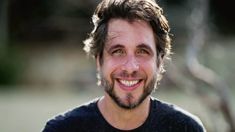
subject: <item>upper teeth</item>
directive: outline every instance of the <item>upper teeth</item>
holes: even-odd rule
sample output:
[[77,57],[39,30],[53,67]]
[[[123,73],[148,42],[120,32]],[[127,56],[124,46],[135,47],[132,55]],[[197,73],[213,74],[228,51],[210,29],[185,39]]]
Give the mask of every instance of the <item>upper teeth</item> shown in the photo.
[[138,83],[138,80],[130,81],[124,80],[120,80],[120,82],[124,85],[128,86],[132,86]]

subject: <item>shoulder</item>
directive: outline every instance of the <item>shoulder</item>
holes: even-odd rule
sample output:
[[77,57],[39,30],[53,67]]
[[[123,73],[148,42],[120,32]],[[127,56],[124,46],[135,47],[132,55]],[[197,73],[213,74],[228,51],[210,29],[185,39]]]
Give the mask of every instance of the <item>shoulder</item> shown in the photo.
[[177,106],[176,105],[161,101],[158,100],[153,98],[152,100],[153,104],[152,103],[154,113],[153,116],[157,116],[160,121],[162,122],[162,126],[166,127],[175,131],[179,131],[186,132],[190,131],[191,132],[205,132],[205,129],[201,121],[198,117],[187,111]]
[[62,114],[60,114],[51,119],[47,122],[43,132],[59,132],[70,131],[74,131],[78,129],[78,127],[82,129],[81,125],[82,126],[90,120],[97,119],[97,114],[96,107],[97,100],[87,103],[82,105],[78,107],[68,111]]

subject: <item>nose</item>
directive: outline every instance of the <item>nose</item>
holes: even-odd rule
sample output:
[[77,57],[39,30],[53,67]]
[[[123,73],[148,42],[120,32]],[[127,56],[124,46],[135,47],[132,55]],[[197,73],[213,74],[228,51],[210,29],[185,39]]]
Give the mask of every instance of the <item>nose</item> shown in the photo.
[[128,58],[123,62],[122,69],[123,70],[127,72],[129,74],[131,74],[139,70],[139,64],[134,56],[128,56],[130,57],[126,57]]

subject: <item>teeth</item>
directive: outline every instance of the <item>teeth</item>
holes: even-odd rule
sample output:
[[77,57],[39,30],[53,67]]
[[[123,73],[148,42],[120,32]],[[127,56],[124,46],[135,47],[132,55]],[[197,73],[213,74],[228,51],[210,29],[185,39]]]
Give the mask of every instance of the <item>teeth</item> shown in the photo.
[[124,85],[129,86],[129,87],[134,85],[138,83],[139,81],[138,80],[130,81],[124,80],[120,80],[120,82]]

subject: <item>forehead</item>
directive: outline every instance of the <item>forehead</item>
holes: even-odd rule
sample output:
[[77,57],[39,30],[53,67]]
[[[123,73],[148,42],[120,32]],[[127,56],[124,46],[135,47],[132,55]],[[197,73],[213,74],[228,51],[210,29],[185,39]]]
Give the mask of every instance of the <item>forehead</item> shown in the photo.
[[137,20],[130,21],[123,19],[111,19],[108,24],[107,42],[107,46],[108,45],[115,43],[123,44],[138,43],[144,43],[152,45],[153,49],[155,46],[155,42],[154,33],[150,25],[146,22],[145,21],[136,19]]

